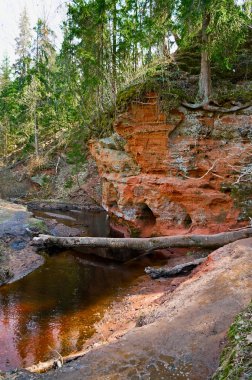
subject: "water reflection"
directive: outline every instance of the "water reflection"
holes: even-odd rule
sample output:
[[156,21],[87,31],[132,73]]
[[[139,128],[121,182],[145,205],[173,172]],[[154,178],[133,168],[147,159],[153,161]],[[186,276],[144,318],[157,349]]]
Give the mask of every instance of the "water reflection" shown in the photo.
[[45,265],[41,267],[31,274],[15,283],[0,288],[0,369],[4,370],[28,366],[36,362],[51,359],[54,355],[53,350],[58,350],[62,355],[66,355],[76,350],[81,350],[86,339],[92,335],[94,331],[93,325],[99,319],[106,308],[116,296],[122,294],[132,281],[143,273],[143,268],[151,263],[149,259],[145,258],[130,265],[126,265],[110,262],[106,265],[102,259],[94,259],[90,262],[89,256],[83,256],[83,254],[71,251],[66,251],[47,258]]
[[34,216],[49,219],[53,219],[60,223],[70,227],[76,227],[82,229],[83,225],[85,227],[83,233],[84,236],[102,236],[104,237],[109,236],[110,230],[109,221],[106,212],[98,211],[96,212],[72,210],[65,212],[61,211],[53,212],[38,211],[34,211]]
[[[63,355],[76,351],[81,350],[85,342],[94,333],[94,323],[100,319],[105,310],[115,298],[123,295],[133,280],[143,274],[144,267],[156,264],[166,263],[168,259],[155,256],[142,258],[127,264],[120,264],[99,258],[92,258],[88,255],[71,251],[65,251],[52,256],[48,256],[44,265],[26,277],[14,283],[0,288],[0,370],[9,370],[15,368],[26,367],[38,362],[47,360],[55,356],[55,350]],[[79,224],[87,224],[90,236],[105,236],[109,233],[105,213],[81,214],[72,211],[72,215],[64,213],[70,217],[64,219],[66,223],[76,223],[71,219],[74,214]]]

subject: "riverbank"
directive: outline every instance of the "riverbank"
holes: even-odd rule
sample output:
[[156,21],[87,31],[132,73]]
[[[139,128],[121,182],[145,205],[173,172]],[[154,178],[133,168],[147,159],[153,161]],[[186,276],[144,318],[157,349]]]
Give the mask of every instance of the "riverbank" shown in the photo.
[[[106,215],[101,207],[94,204],[90,205],[83,205],[78,203],[49,200],[28,202],[27,205],[17,204],[0,199],[0,286],[18,280],[36,269],[44,263],[44,257],[37,253],[37,249],[32,245],[32,238],[41,233],[49,233],[55,236],[65,236],[69,237],[90,235],[90,228],[93,229],[93,233],[103,236],[103,233],[107,233]],[[96,227],[91,214],[97,214],[99,222]]]
[[[109,379],[160,379],[164,378],[184,380],[205,380],[211,377],[217,369],[221,352],[226,343],[226,335],[229,327],[237,314],[249,304],[252,291],[251,271],[252,261],[252,239],[245,239],[228,245],[210,254],[206,262],[192,272],[191,276],[175,279],[153,280],[145,276],[141,277],[122,300],[113,304],[104,317],[96,326],[97,332],[84,346],[85,355],[78,359],[65,364],[60,369],[40,375],[23,372],[9,375],[8,379],[42,379],[46,380]],[[55,360],[60,358],[55,352]]]
[[26,275],[34,270],[44,263],[44,258],[36,253],[35,249],[31,246],[31,240],[33,233],[47,231],[46,227],[42,221],[34,219],[32,215],[25,206],[19,205],[5,201],[0,200],[0,262],[1,266],[0,271],[0,285],[13,282]]
[[[70,379],[129,379],[140,373],[143,378],[157,379],[166,376],[172,379],[189,380],[204,380],[213,374],[217,367],[220,353],[226,342],[226,332],[236,315],[249,303],[252,291],[251,278],[252,256],[252,239],[244,239],[228,245],[210,254],[206,262],[192,272],[188,277],[180,276],[175,278],[153,280],[144,274],[133,282],[121,299],[115,301],[96,325],[96,333],[82,345],[82,349],[76,356],[83,356],[78,359],[65,364],[62,368],[42,375],[38,375],[20,371],[2,376],[6,379]],[[18,271],[6,283],[26,274],[27,267],[32,270],[32,258],[28,241],[38,222],[40,228],[51,224],[50,218],[58,216],[59,220],[69,223],[68,228],[72,229],[76,221],[72,220],[74,215],[54,214],[50,210],[42,215],[48,217],[48,223],[41,224],[41,220],[37,220],[22,206],[1,202],[1,223],[2,245],[10,260],[13,249],[14,255],[13,265]],[[195,256],[195,252],[172,250],[168,252],[157,251],[154,255],[166,255],[170,267],[182,262],[190,261]],[[127,269],[135,266],[136,262],[132,261]],[[55,352],[55,361],[59,360],[59,355]],[[19,265],[17,259],[21,260]],[[23,262],[27,258],[27,263]]]
[[[100,337],[93,346],[95,349],[90,351],[84,356],[76,361],[67,364],[60,369],[42,376],[43,379],[116,379],[128,379],[140,375],[144,378],[155,379],[159,378],[205,380],[214,373],[217,368],[221,351],[225,344],[226,332],[237,314],[250,303],[252,288],[251,276],[252,254],[252,239],[246,239],[228,245],[212,253],[206,262],[198,268],[172,292],[167,289],[160,290],[160,283],[155,280],[148,280],[141,283],[142,290],[147,307],[140,303],[131,303],[132,297],[127,298],[119,305],[114,306],[114,311],[104,318],[98,327],[98,333]],[[134,317],[130,322],[129,308],[135,308]],[[107,345],[101,338],[104,330],[108,333],[106,337]],[[148,282],[154,282],[154,288],[149,288]],[[113,337],[119,322],[121,327]]]

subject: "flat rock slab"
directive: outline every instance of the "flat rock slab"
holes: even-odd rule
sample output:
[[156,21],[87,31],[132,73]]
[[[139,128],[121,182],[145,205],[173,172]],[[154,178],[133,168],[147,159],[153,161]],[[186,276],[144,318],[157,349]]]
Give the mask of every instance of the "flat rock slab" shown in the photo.
[[53,200],[44,200],[40,201],[32,201],[27,203],[28,210],[32,210],[32,211],[36,210],[51,211],[56,211],[54,210],[61,211],[81,210],[100,211],[105,211],[102,207],[97,204],[87,204],[89,205],[82,203],[72,203],[68,201],[64,202],[65,201]]
[[42,375],[37,375],[37,378],[61,380],[106,379],[153,379],[206,380],[217,368],[220,353],[224,345],[227,330],[237,314],[250,302],[252,291],[252,239],[248,238],[228,245],[212,253],[205,263],[201,265],[189,279],[184,282],[171,294],[167,297],[166,301],[153,312],[152,318],[155,322],[145,326],[133,329],[115,343],[101,346],[94,349],[81,358],[66,365],[59,370]]
[[32,214],[27,211],[26,207],[1,200],[0,201],[0,285],[15,281],[29,273],[44,263],[44,258],[40,255],[36,254],[30,244],[31,238],[27,230],[32,220]]
[[28,233],[26,230],[29,218],[31,218],[31,213],[27,211],[25,206],[15,204],[1,200],[0,201],[0,238],[6,236],[6,235],[11,236],[22,236]]

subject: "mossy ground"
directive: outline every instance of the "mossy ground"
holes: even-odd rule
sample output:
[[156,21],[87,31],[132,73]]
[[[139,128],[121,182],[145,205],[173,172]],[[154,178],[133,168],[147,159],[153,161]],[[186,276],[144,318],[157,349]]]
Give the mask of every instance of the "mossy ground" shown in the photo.
[[228,343],[221,356],[220,365],[218,369],[212,378],[212,380],[248,380],[252,379],[252,301],[249,306],[242,312],[238,315],[228,331]]
[[[153,92],[157,94],[160,108],[168,117],[171,110],[175,109],[180,106],[183,101],[191,103],[197,102],[199,70],[196,75],[185,69],[178,63],[174,61],[168,62],[155,62],[138,75],[135,79],[126,85],[118,92],[115,104],[109,106],[90,123],[90,137],[100,138],[110,136],[113,132],[113,126],[116,119],[120,114],[125,112],[131,102],[142,102],[146,101],[146,94]],[[213,92],[211,98],[212,101],[224,107],[232,107],[234,102],[244,104],[249,103],[252,99],[252,82],[249,77],[242,80],[236,80],[234,75],[234,81],[229,78],[219,77],[216,73],[213,77]]]
[[10,253],[10,250],[8,246],[4,241],[0,240],[0,286],[5,283],[12,277],[13,277],[13,274],[8,267],[8,257]]

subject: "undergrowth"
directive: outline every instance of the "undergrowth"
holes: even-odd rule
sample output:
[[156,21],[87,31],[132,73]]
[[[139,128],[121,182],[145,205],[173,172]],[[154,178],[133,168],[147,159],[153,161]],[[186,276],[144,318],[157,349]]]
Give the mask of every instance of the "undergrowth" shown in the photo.
[[248,380],[252,379],[252,301],[249,306],[242,312],[238,315],[228,331],[228,343],[221,356],[220,365],[218,369],[212,378],[212,380]]

